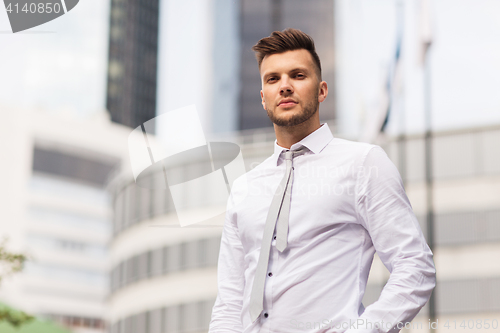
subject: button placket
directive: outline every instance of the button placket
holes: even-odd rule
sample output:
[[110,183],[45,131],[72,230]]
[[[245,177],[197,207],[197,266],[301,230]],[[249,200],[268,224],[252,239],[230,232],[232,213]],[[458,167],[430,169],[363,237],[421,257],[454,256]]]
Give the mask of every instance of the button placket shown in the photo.
[[[274,271],[274,267],[279,257],[278,252],[274,246],[272,246],[270,252],[268,267],[268,271],[266,275],[266,280],[264,292],[264,305],[263,314],[266,313],[269,315],[269,313],[272,309],[273,303],[273,294],[274,280],[269,275],[270,272]],[[265,319],[267,317],[264,315]]]

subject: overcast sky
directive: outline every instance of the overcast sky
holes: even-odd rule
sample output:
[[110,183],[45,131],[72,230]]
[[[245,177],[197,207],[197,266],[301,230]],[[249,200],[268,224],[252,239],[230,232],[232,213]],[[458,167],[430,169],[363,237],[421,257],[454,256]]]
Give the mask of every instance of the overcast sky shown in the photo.
[[77,114],[85,116],[104,109],[105,104],[109,9],[109,0],[81,0],[73,10],[54,20],[23,32],[12,34],[8,17],[2,2],[0,9],[0,107],[12,105],[26,107],[40,107],[50,110],[67,109],[74,110]]

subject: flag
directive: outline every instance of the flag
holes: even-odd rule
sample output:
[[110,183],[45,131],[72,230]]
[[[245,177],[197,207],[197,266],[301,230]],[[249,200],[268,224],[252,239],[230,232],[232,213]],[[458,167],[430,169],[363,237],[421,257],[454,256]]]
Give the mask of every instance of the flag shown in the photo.
[[365,122],[365,125],[359,141],[373,143],[381,133],[384,133],[388,124],[392,109],[392,101],[395,95],[397,95],[401,93],[403,85],[403,73],[401,51],[402,53],[403,29],[403,21],[400,13],[394,54],[392,62],[388,67],[386,75],[384,79],[380,84],[380,91],[377,103],[373,106],[372,110],[368,110],[368,116]]
[[422,66],[425,62],[425,58],[432,43],[433,37],[432,21],[431,8],[430,0],[421,0],[419,23],[420,43],[420,53],[418,58]]

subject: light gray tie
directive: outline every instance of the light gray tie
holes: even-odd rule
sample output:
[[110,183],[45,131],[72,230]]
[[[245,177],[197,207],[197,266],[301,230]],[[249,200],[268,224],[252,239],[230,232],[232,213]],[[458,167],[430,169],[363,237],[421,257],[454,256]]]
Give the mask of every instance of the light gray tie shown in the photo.
[[306,146],[299,149],[292,151],[289,150],[285,151],[286,172],[273,197],[264,229],[260,254],[256,269],[251,295],[249,308],[252,322],[258,318],[263,309],[264,288],[268,267],[270,250],[274,231],[276,227],[276,248],[282,253],[287,247],[288,226],[291,188],[293,183],[293,171],[292,158],[302,154],[307,150]]

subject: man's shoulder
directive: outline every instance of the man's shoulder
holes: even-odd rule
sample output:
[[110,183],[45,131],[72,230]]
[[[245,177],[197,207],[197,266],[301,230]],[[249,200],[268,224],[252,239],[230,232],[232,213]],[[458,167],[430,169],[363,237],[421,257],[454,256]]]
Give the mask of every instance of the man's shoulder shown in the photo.
[[369,148],[370,147],[376,146],[376,145],[364,142],[355,141],[336,137],[334,137],[329,143],[329,145],[336,146],[348,145],[349,146],[354,148],[365,149]]
[[369,152],[374,148],[378,148],[382,149],[380,146],[368,143],[349,140],[335,137],[331,140],[327,146],[328,149],[332,152],[351,155],[355,159],[364,159]]
[[234,185],[241,188],[246,188],[246,185],[251,181],[260,178],[264,173],[268,173],[272,170],[270,167],[273,162],[273,155],[271,155],[262,162],[253,167],[249,170],[235,179]]
[[255,174],[256,174],[262,171],[263,170],[268,169],[271,165],[272,167],[273,160],[276,166],[276,158],[274,154],[273,154],[269,156],[265,159],[265,160],[258,164],[250,170],[247,172],[252,175]]

